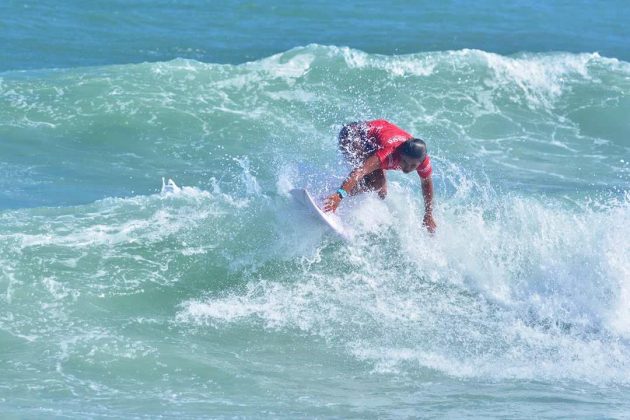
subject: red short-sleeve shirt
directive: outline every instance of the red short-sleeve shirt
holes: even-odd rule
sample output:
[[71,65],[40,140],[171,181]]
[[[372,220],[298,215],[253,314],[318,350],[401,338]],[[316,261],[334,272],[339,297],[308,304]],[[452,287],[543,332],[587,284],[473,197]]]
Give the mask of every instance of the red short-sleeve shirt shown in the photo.
[[[393,124],[381,119],[367,122],[368,130],[368,136],[376,141],[377,149],[375,153],[379,160],[381,165],[381,169],[388,170],[400,170],[401,152],[398,147],[413,136]],[[427,155],[423,162],[418,166],[417,171],[420,177],[425,179],[431,176],[432,172],[430,157]]]

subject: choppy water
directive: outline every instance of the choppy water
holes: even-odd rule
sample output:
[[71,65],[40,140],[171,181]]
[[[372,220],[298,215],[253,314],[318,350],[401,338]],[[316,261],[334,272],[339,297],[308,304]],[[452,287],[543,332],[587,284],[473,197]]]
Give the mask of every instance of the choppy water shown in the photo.
[[[5,72],[0,75],[0,408],[8,417],[302,417],[531,416],[568,417],[626,417],[630,411],[630,123],[630,63],[595,53],[525,53],[505,55],[469,49],[380,56],[355,49],[314,44],[236,65],[181,59],[149,63]],[[336,151],[336,133],[345,121],[385,117],[428,142],[434,165],[437,235],[431,238],[422,230],[422,200],[416,177],[389,173],[390,193],[385,202],[369,195],[344,203],[339,213],[356,234],[348,244],[329,236],[290,199],[289,189],[306,185],[321,196],[335,188],[347,172]],[[172,178],[184,188],[176,193],[161,193],[161,177]]]

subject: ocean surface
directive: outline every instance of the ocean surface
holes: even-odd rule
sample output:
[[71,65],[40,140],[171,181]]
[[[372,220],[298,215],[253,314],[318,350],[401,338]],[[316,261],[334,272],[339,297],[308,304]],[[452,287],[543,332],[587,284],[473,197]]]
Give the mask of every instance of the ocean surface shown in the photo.
[[[32,2],[3,0],[0,9],[0,418],[461,418],[628,418],[630,414],[630,49],[629,8],[627,1],[482,2],[296,2],[98,1]],[[384,117],[427,142],[434,168],[436,236],[430,237],[422,227],[423,203],[417,176],[390,172],[387,200],[368,194],[344,201],[338,212],[354,236],[348,243],[335,238],[291,199],[290,189],[307,186],[319,198],[335,190],[349,171],[337,151],[336,135],[345,122]],[[162,180],[173,179],[181,189],[162,190]]]

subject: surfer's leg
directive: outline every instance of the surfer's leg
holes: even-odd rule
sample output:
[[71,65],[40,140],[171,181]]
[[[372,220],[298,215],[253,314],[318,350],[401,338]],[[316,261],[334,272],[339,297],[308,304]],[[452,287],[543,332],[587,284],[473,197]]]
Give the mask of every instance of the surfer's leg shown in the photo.
[[[353,168],[358,168],[364,163],[366,159],[374,153],[375,147],[367,136],[367,128],[364,123],[359,123],[346,124],[341,130],[339,134],[339,148],[345,158]],[[372,191],[377,191],[382,200],[386,197],[387,191],[386,179],[384,170],[379,169],[363,177],[350,193],[350,195],[356,195],[363,192]]]
[[387,187],[385,171],[382,169],[378,169],[369,174],[365,178],[365,183],[369,191],[377,191],[380,198],[383,199],[386,197],[387,191]]
[[385,171],[381,169],[378,169],[367,175],[363,178],[351,192],[351,195],[355,195],[364,192],[372,191],[376,191],[381,199],[385,198],[387,194],[387,187]]

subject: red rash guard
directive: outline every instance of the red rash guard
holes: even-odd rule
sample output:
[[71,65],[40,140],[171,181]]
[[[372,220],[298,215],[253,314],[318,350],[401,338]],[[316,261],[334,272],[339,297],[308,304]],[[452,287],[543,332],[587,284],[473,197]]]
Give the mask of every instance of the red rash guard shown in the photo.
[[[374,139],[377,149],[375,153],[379,160],[381,169],[386,170],[400,170],[401,151],[397,148],[408,139],[413,137],[413,136],[385,120],[381,120],[366,121],[368,128],[368,138]],[[417,167],[417,172],[422,179],[430,178],[432,171],[430,157],[427,155],[423,162]]]

